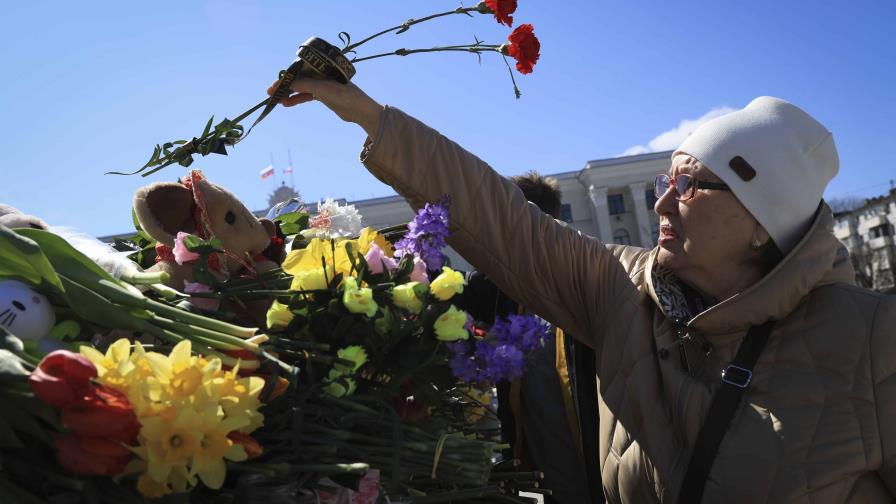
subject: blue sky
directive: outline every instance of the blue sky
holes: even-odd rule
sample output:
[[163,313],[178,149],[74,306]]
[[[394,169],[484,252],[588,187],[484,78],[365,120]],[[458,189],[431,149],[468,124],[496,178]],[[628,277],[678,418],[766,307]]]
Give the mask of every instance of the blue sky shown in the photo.
[[[517,78],[524,97],[516,101],[501,58],[447,53],[388,58],[359,63],[355,82],[380,102],[395,105],[435,127],[507,175],[534,169],[547,173],[580,169],[588,160],[615,156],[637,147],[662,146],[664,133],[725,107],[741,108],[757,95],[775,95],[797,103],[833,131],[841,157],[841,172],[828,187],[828,197],[883,194],[896,173],[892,157],[896,110],[896,47],[891,36],[896,3],[869,1],[833,2],[727,1],[519,1],[516,23],[533,23],[543,48],[535,73]],[[298,44],[313,34],[338,42],[337,32],[349,31],[355,40],[408,19],[456,7],[455,1],[245,2],[17,2],[5,6],[0,22],[0,57],[4,67],[0,109],[5,128],[0,140],[0,200],[49,221],[99,235],[129,231],[131,198],[136,188],[157,180],[172,180],[186,172],[176,165],[147,178],[102,175],[107,171],[141,167],[156,143],[198,135],[210,115],[234,117],[263,97],[264,89],[292,59]],[[364,170],[356,159],[365,135],[315,104],[274,111],[230,156],[199,159],[195,164],[213,181],[230,188],[251,208],[263,208],[274,183],[257,177],[273,152],[276,168],[286,167],[287,150],[291,150],[297,189],[309,202],[327,196],[356,199],[393,194]],[[407,34],[384,37],[360,49],[361,56],[387,50],[469,42],[476,36],[489,43],[501,43],[510,31],[486,16],[453,16],[413,27]]]

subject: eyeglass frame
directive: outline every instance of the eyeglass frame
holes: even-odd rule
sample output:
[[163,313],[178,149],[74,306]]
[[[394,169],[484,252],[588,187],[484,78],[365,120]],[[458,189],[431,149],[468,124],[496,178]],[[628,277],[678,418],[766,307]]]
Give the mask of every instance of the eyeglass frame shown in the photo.
[[[662,173],[656,175],[654,182],[654,195],[658,200],[664,196],[670,189],[675,188],[677,195],[676,200],[681,201],[686,201],[691,199],[696,195],[696,191],[700,189],[705,189],[733,191],[727,184],[710,182],[700,180],[691,175],[683,173],[675,176],[674,179],[667,174]],[[694,189],[689,196],[685,198],[683,194],[678,191],[677,183],[671,183],[680,177],[686,177],[689,181],[685,189],[686,193],[691,186]],[[658,183],[661,177],[667,178],[667,189],[663,194],[659,194],[657,190]]]

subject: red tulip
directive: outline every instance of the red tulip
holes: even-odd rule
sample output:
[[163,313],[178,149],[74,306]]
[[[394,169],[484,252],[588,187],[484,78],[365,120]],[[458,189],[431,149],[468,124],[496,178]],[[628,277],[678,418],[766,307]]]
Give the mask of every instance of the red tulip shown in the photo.
[[136,444],[136,439],[140,426],[132,406],[125,395],[118,391],[101,385],[97,385],[93,394],[88,395],[84,400],[74,403],[62,409],[62,422],[73,433],[79,436],[98,438],[103,438],[132,445]]
[[258,441],[251,436],[237,431],[233,431],[228,434],[228,438],[232,440],[234,443],[241,444],[246,452],[249,460],[260,456],[263,452],[263,447],[258,442]]
[[54,436],[54,444],[58,463],[70,474],[84,476],[98,475],[105,476],[112,476],[122,473],[131,457],[131,452],[124,447],[118,442],[105,439],[99,439],[77,436],[72,434],[65,433]]
[[29,384],[35,396],[42,401],[56,408],[62,408],[82,398],[90,393],[91,387],[90,380],[98,376],[96,368],[85,356],[65,350],[58,350],[50,353],[39,363],[38,367],[29,377]]

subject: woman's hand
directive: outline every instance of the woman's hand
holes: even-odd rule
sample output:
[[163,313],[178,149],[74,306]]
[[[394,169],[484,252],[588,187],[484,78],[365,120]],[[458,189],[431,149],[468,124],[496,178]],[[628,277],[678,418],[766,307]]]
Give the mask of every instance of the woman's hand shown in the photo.
[[[334,81],[305,78],[295,78],[290,87],[293,93],[280,101],[283,106],[290,107],[316,99],[329,108],[345,121],[358,124],[365,130],[371,139],[375,138],[379,124],[379,120],[383,107],[352,83],[342,84]],[[269,95],[273,94],[279,84],[279,80],[274,82],[267,91]]]

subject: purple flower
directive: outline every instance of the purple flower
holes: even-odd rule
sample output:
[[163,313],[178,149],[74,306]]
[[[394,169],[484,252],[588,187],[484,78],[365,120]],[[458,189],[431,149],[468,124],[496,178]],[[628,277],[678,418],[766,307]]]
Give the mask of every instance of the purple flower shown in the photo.
[[549,334],[549,327],[543,320],[533,315],[515,315],[511,314],[504,319],[497,319],[490,332],[496,337],[499,343],[510,344],[519,347],[525,354],[544,346],[544,340]]
[[[480,376],[482,380],[493,383],[502,380],[519,378],[523,375],[524,359],[524,354],[520,349],[512,345],[506,344],[500,344],[494,347],[485,341],[477,343],[477,358],[480,354],[484,356],[484,365],[480,372]],[[488,347],[490,349],[480,352],[480,347]]]
[[455,377],[465,382],[473,382],[477,380],[477,367],[473,357],[469,353],[469,345],[465,342],[457,342],[453,343],[446,343],[453,356],[449,359],[449,366]]
[[428,203],[418,211],[416,216],[408,225],[408,233],[396,243],[395,257],[400,257],[406,254],[417,254],[426,264],[428,270],[433,271],[440,270],[446,260],[442,250],[446,245],[446,240],[450,233],[448,229],[450,198],[446,196],[436,203]]

